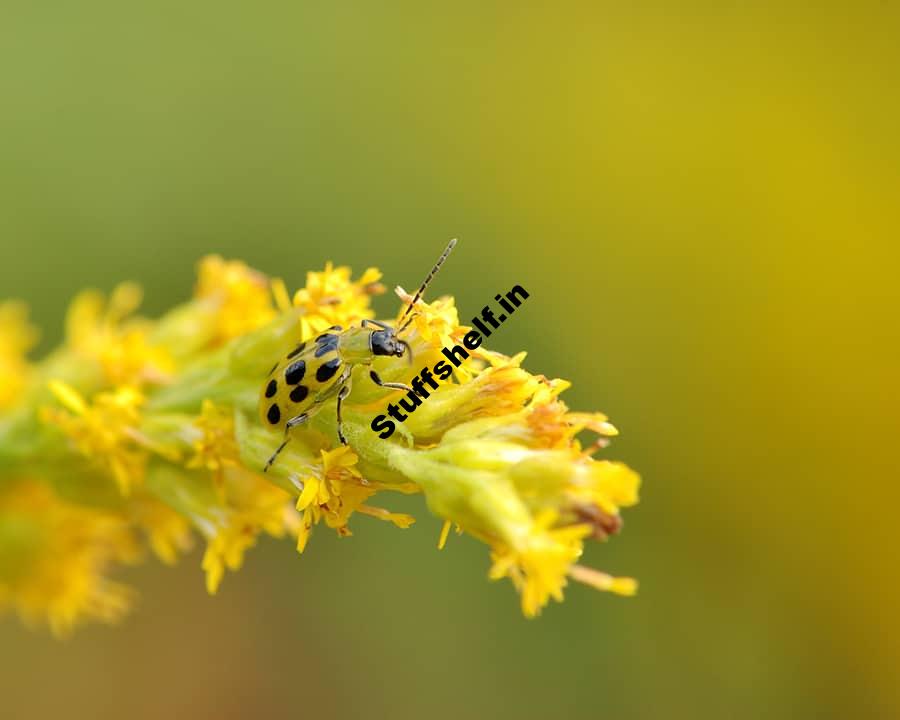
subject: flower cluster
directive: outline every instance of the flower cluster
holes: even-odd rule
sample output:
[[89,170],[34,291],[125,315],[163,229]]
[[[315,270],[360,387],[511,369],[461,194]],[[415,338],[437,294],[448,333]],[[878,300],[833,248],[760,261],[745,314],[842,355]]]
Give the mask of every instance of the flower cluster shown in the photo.
[[[586,540],[608,538],[621,529],[620,508],[637,503],[638,476],[622,464],[592,457],[616,431],[602,414],[572,412],[558,397],[569,383],[529,373],[522,366],[524,353],[511,358],[479,347],[451,383],[444,383],[388,442],[370,431],[370,418],[398,392],[366,382],[360,367],[345,404],[343,424],[349,447],[337,442],[335,407],[328,403],[303,426],[267,474],[261,471],[278,440],[256,417],[257,396],[272,363],[300,342],[335,324],[347,327],[374,316],[370,297],[385,290],[374,268],[354,281],[349,268],[327,265],[291,297],[284,284],[238,263],[213,256],[201,260],[194,297],[153,322],[136,315],[142,294],[133,284],[122,284],[107,297],[90,290],[75,298],[67,315],[65,343],[35,364],[26,358],[37,338],[21,303],[0,303],[0,609],[12,608],[29,624],[45,623],[62,635],[84,620],[115,621],[127,611],[133,592],[109,579],[117,565],[139,561],[150,553],[171,564],[199,538],[207,546],[202,561],[208,591],[215,594],[227,570],[236,570],[261,534],[292,538],[302,553],[319,524],[347,537],[355,514],[368,515],[406,529],[414,519],[369,503],[389,492],[422,493],[430,510],[445,521],[439,548],[453,527],[490,546],[490,579],[509,578],[520,594],[524,614],[534,616],[552,598],[560,601],[568,579],[628,596],[636,590],[633,579],[613,577],[578,564]],[[468,329],[460,324],[452,297],[420,302],[405,337],[417,359],[433,363],[445,345],[459,342]],[[385,381],[407,382],[411,369],[403,358],[378,357],[373,366]],[[584,448],[576,437],[585,430],[597,438]],[[398,287],[397,294],[405,304],[412,298]]]

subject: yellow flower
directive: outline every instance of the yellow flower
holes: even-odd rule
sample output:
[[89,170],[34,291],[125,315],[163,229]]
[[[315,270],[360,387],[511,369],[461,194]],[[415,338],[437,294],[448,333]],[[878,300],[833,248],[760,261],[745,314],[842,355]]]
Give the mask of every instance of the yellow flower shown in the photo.
[[18,400],[29,379],[31,370],[26,358],[26,353],[37,343],[38,333],[27,321],[28,310],[24,303],[9,301],[0,303],[0,409],[8,407]]
[[592,534],[591,526],[582,524],[554,527],[559,518],[554,510],[548,509],[537,514],[530,529],[512,545],[498,543],[493,547],[492,556],[493,563],[489,573],[490,579],[509,577],[520,593],[523,613],[528,617],[535,617],[551,598],[559,602],[563,601],[563,589],[567,583],[567,576],[596,588],[622,595],[634,594],[637,584],[630,578],[617,578],[575,564],[582,553],[584,539]]
[[275,315],[268,279],[263,275],[249,268],[242,262],[225,260],[218,255],[204,257],[199,264],[195,297],[209,303],[212,317],[216,326],[214,342],[221,343],[261,327],[273,319]]
[[581,556],[584,538],[591,533],[590,528],[583,525],[575,525],[556,529],[552,528],[557,518],[554,511],[548,509],[537,515],[527,533],[513,545],[499,543],[493,548],[492,557],[493,563],[489,573],[491,579],[509,577],[521,595],[522,608],[525,616],[534,617],[551,597],[561,603],[569,567]]
[[173,565],[180,554],[189,551],[193,545],[190,524],[187,519],[162,502],[145,494],[137,494],[128,506],[129,520],[145,534],[149,547],[162,562],[168,565]]
[[302,479],[302,489],[295,506],[302,514],[297,541],[297,549],[301,554],[306,547],[312,527],[323,519],[328,527],[335,529],[340,536],[348,537],[352,534],[347,525],[350,516],[356,511],[390,522],[401,528],[406,528],[414,523],[414,517],[364,505],[364,501],[376,493],[381,486],[364,480],[357,468],[359,457],[349,446],[340,446],[333,450],[321,450],[321,465],[311,468],[311,472]]
[[106,572],[117,563],[131,563],[138,559],[140,552],[127,523],[114,513],[80,507],[62,501],[41,481],[23,481],[4,487],[0,495],[0,609],[11,608],[29,625],[46,623],[56,636],[67,635],[80,621],[89,620],[113,623],[123,616],[131,604],[134,593],[124,586],[107,579]]
[[303,311],[301,318],[301,338],[307,339],[334,325],[346,328],[364,319],[374,319],[374,314],[370,307],[370,299],[373,294],[381,294],[385,288],[378,282],[382,274],[375,268],[368,268],[358,280],[352,282],[350,268],[346,266],[335,267],[329,261],[323,272],[308,272],[306,286],[296,292],[293,298],[293,305]]
[[107,384],[114,385],[128,384],[138,386],[147,383],[162,383],[167,381],[174,370],[174,364],[167,350],[153,343],[147,338],[149,323],[130,317],[141,303],[142,291],[134,283],[123,283],[115,288],[108,302],[100,292],[86,291],[78,295],[69,308],[66,324],[66,334],[69,345],[80,356],[93,360],[99,364]]
[[122,495],[128,495],[134,485],[142,481],[147,460],[147,449],[152,443],[139,432],[140,416],[139,408],[144,398],[138,391],[127,387],[111,392],[99,393],[90,406],[74,388],[60,381],[51,381],[48,386],[65,410],[49,407],[43,409],[42,418],[45,422],[57,426],[69,437],[78,453],[101,467],[113,477]]
[[211,594],[216,594],[226,569],[236,571],[241,567],[245,551],[254,546],[260,533],[264,532],[276,538],[282,537],[288,532],[296,532],[297,522],[291,507],[288,493],[268,483],[254,474],[240,468],[233,468],[225,472],[227,506],[213,511],[213,521],[200,520],[197,525],[207,537],[207,547],[202,562],[202,567],[206,574],[206,589]]
[[193,444],[195,455],[187,461],[187,467],[192,469],[203,468],[210,472],[218,488],[224,487],[224,468],[239,464],[239,450],[234,434],[233,411],[217,405],[206,398],[202,404],[201,413],[194,425],[199,435]]
[[[411,313],[412,319],[408,331],[408,342],[415,343],[420,337],[424,346],[436,347],[440,348],[458,343],[471,328],[460,324],[454,299],[450,297],[441,297],[429,303],[420,297]],[[409,305],[414,296],[406,292],[403,288],[398,286],[394,291],[402,302],[395,325],[399,328]],[[408,314],[405,320],[409,320]]]

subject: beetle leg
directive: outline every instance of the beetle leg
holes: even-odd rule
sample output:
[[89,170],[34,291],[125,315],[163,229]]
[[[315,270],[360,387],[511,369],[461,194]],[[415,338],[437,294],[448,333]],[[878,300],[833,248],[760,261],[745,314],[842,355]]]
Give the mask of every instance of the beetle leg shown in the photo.
[[387,324],[380,321],[369,319],[363,319],[361,322],[361,327],[364,328],[371,324],[382,328],[383,329],[391,329],[391,326],[387,325]]
[[386,382],[382,380],[375,370],[370,370],[370,377],[375,384],[381,387],[411,391],[412,391],[412,388],[405,384],[401,383]]
[[336,413],[337,411],[337,431],[340,442],[344,445],[349,445],[343,433],[342,424],[342,403],[344,399],[349,394],[351,389],[349,377],[345,383],[341,388],[337,396]]
[[288,443],[290,439],[289,433],[292,428],[303,423],[309,419],[309,415],[308,411],[289,419],[286,423],[285,428],[284,440],[268,460],[262,472],[266,472]]

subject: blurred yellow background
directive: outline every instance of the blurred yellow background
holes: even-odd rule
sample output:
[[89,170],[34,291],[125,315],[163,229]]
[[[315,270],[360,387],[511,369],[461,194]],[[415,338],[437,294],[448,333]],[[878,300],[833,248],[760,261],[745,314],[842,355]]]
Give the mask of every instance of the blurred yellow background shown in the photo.
[[[526,622],[509,584],[488,584],[486,551],[471,539],[453,537],[442,554],[435,550],[439,525],[417,497],[391,500],[420,519],[406,532],[360,517],[348,541],[320,529],[301,559],[288,542],[264,541],[212,599],[205,595],[198,551],[172,570],[149,564],[126,577],[141,590],[142,605],[120,628],[88,627],[66,643],[26,631],[11,617],[0,622],[0,715],[10,718],[310,717],[331,718],[888,718],[900,714],[900,582],[897,577],[898,270],[900,215],[900,12],[890,0],[831,5],[718,3],[321,3],[111,2],[10,3],[0,23],[0,296],[27,299],[49,348],[59,339],[65,303],[78,289],[134,278],[146,288],[145,312],[155,315],[190,293],[195,260],[209,251],[242,259],[297,286],[327,260],[384,270],[388,284],[415,285],[450,236],[461,241],[431,293],[454,293],[466,319],[499,290],[520,282],[532,298],[490,342],[504,353],[529,349],[528,369],[575,381],[565,399],[575,408],[604,410],[623,433],[606,455],[624,460],[644,475],[643,503],[625,514],[624,534],[589,550],[588,565],[640,578],[642,591],[631,601],[571,586],[565,602]],[[396,305],[384,297],[376,305],[388,316]]]

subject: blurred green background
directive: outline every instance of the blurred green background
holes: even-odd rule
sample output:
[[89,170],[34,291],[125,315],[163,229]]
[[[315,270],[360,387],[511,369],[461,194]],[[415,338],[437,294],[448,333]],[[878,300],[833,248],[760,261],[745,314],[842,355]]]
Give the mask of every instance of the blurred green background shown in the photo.
[[[499,290],[521,282],[533,296],[491,342],[498,351],[529,350],[528,369],[573,380],[569,405],[606,411],[623,433],[608,452],[644,475],[643,504],[627,513],[624,534],[587,553],[587,564],[641,579],[640,595],[631,601],[576,587],[535,622],[521,618],[510,586],[486,582],[487,551],[470,539],[452,537],[443,554],[434,550],[439,526],[417,498],[388,500],[421,519],[407,532],[359,517],[349,541],[319,529],[302,559],[288,543],[263,542],[212,599],[205,595],[198,551],[172,571],[151,563],[126,575],[142,591],[142,606],[119,628],[89,627],[65,643],[23,630],[12,617],[0,622],[0,713],[7,718],[314,717],[470,718],[888,718],[900,714],[900,582],[897,577],[898,437],[900,158],[900,18],[896,2],[798,3],[310,3],[112,2],[5,3],[0,27],[0,295],[27,299],[50,347],[60,337],[64,305],[77,290],[134,278],[147,289],[146,312],[155,315],[191,292],[195,260],[208,251],[242,259],[297,286],[326,261],[382,268],[389,284],[415,285],[450,236],[462,239],[432,293],[452,292],[467,318]],[[393,314],[394,302],[380,298],[380,313]]]

